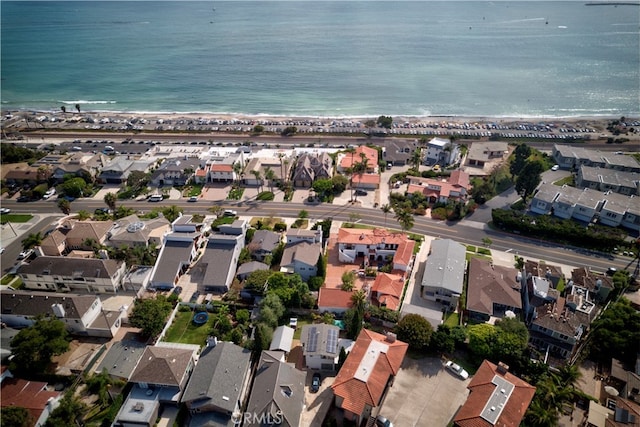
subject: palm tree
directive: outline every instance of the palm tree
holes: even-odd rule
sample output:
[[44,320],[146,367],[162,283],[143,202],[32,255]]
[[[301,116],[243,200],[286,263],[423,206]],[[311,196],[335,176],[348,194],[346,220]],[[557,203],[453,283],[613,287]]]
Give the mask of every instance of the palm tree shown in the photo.
[[209,208],[209,210],[212,213],[217,217],[220,217],[222,214],[224,210],[222,206],[216,205],[213,206]]
[[366,294],[364,290],[358,290],[354,292],[353,293],[350,298],[353,305],[353,308],[360,312],[360,313],[364,313],[364,310],[366,302]]
[[175,205],[170,205],[172,206],[167,207],[162,210],[162,212],[165,218],[171,223],[177,219],[183,211],[183,209]]
[[565,365],[560,367],[557,375],[562,385],[567,387],[574,388],[577,382],[582,376],[582,374],[579,369],[577,365]]
[[21,241],[23,248],[23,249],[27,250],[40,245],[43,239],[43,235],[39,232],[37,233],[33,233],[29,234],[26,238]]
[[115,212],[116,209],[116,204],[117,198],[116,194],[112,192],[108,192],[104,197],[104,201],[108,208]]
[[66,215],[69,215],[71,211],[71,202],[64,198],[60,198],[62,199],[58,199],[57,205],[60,210]]
[[414,223],[414,219],[412,213],[407,209],[396,209],[395,214],[395,219],[400,223],[401,227],[404,231],[408,231],[413,227]]
[[274,181],[276,177],[275,173],[271,168],[267,166],[265,169],[265,178],[268,180],[269,184],[270,190],[273,194],[273,181]]
[[422,161],[421,148],[417,147],[412,154],[410,161],[413,166],[418,172],[419,168],[419,167]]
[[258,170],[253,170],[249,173],[253,174],[255,178],[258,183],[259,191],[262,192],[262,187],[263,183],[262,176],[261,172]]
[[233,170],[236,177],[236,182],[239,186],[240,181],[241,173],[242,175],[243,166],[241,162],[235,162],[233,165]]
[[381,206],[381,209],[385,216],[385,227],[387,222],[387,217],[388,213],[390,213],[392,209],[390,205],[389,204],[385,204]]

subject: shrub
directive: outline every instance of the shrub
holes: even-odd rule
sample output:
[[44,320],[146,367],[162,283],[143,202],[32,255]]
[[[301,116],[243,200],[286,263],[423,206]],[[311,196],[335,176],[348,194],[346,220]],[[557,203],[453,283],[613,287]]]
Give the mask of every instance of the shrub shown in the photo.
[[286,231],[287,227],[286,223],[282,222],[279,222],[273,225],[273,231],[277,232],[281,232]]
[[264,191],[264,192],[259,193],[256,198],[256,200],[265,201],[269,201],[273,200],[275,196],[274,195],[273,193],[268,191]]

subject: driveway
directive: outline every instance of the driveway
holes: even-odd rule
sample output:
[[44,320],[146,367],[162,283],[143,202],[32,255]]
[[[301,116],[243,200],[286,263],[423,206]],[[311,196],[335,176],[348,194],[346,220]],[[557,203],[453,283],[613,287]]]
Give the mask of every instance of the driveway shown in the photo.
[[315,371],[308,370],[305,386],[305,407],[301,415],[300,425],[311,427],[321,427],[331,405],[333,400],[333,392],[331,389],[335,376],[327,376],[322,371],[320,390],[316,393],[311,393],[310,388],[312,376]]
[[415,360],[405,356],[403,364],[392,386],[389,390],[379,413],[391,421],[394,425],[406,427],[413,426],[444,426],[448,425],[456,413],[466,400],[468,395],[467,386],[471,379],[462,380],[443,368],[443,361],[437,358],[427,358]]

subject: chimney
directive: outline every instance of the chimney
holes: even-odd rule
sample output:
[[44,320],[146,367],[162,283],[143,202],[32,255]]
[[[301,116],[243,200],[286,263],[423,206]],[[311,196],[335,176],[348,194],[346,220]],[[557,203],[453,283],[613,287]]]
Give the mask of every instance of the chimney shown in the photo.
[[397,335],[396,334],[391,332],[387,332],[385,341],[390,342],[388,343],[393,343],[396,341],[397,337]]
[[497,368],[497,372],[502,375],[505,375],[507,372],[508,374],[509,366],[502,362],[499,362]]

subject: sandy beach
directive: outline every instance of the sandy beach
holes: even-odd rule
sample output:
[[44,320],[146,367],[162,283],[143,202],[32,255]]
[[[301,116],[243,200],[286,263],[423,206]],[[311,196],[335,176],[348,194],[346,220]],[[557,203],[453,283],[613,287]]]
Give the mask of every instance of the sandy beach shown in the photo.
[[[2,111],[3,127],[12,123],[16,126],[16,122],[26,118],[32,122],[46,123],[46,128],[87,129],[86,122],[100,125],[130,123],[137,125],[138,130],[188,130],[174,128],[176,124],[198,126],[231,126],[235,125],[248,126],[262,125],[267,126],[288,126],[329,128],[333,127],[350,128],[365,128],[365,122],[378,118],[365,116],[351,117],[328,117],[259,115],[196,113],[151,113],[95,111],[68,111],[64,113],[57,111],[7,111]],[[496,117],[469,116],[397,116],[392,119],[395,128],[427,127],[457,129],[486,129],[494,125],[516,130],[522,125],[532,125],[556,129],[563,128],[602,133],[613,120],[619,120],[619,117],[586,116],[582,117]],[[639,118],[625,118],[629,126],[638,126]]]

